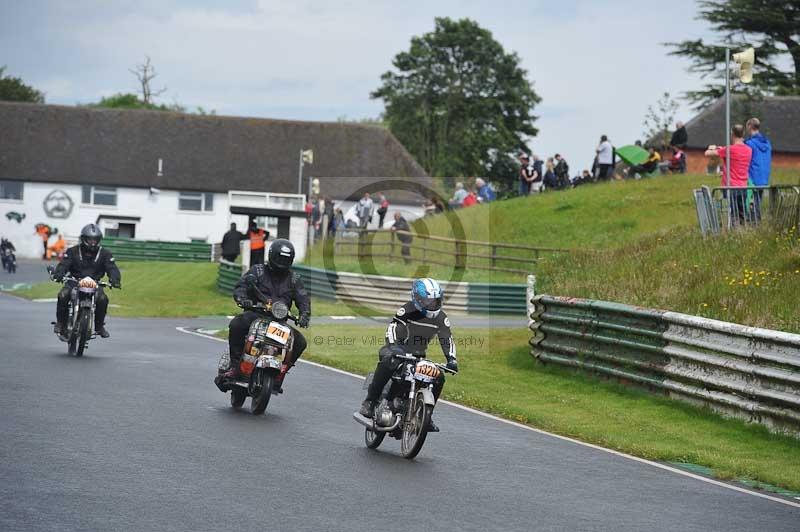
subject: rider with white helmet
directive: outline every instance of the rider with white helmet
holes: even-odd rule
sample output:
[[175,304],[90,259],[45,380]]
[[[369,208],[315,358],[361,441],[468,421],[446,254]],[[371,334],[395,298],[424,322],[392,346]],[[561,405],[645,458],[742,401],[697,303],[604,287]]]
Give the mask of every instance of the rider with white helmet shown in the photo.
[[[407,353],[423,357],[429,344],[435,338],[438,342],[447,360],[447,367],[454,371],[458,371],[455,346],[450,328],[450,320],[442,309],[443,291],[438,282],[430,278],[413,280],[410,301],[398,309],[386,331],[386,344],[379,350],[379,361],[366,397],[361,406],[360,414],[366,417],[371,417],[376,403],[384,387],[402,361],[396,359],[394,355]],[[434,396],[437,400],[444,385],[443,373],[434,386]],[[430,431],[439,431],[432,421]]]

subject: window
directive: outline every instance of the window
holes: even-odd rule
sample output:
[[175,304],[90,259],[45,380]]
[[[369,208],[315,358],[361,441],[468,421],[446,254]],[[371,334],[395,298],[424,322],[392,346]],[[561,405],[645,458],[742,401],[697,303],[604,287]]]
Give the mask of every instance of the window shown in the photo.
[[22,182],[0,180],[0,199],[17,200],[23,200],[23,189],[24,183]]
[[117,206],[117,189],[113,187],[105,187],[85,185],[82,188],[82,204],[92,205]]
[[179,192],[179,210],[188,211],[213,211],[213,193],[187,192]]

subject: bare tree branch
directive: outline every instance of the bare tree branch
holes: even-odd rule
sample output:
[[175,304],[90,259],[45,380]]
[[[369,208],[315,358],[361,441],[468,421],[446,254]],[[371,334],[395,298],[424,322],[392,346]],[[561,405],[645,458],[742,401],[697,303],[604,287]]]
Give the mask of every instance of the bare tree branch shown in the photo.
[[154,98],[162,94],[167,90],[166,86],[159,89],[153,90],[150,85],[150,83],[157,75],[155,68],[151,63],[151,58],[147,55],[145,55],[146,60],[143,64],[137,65],[135,69],[129,69],[130,72],[136,76],[141,87],[142,100],[144,104],[152,104]]

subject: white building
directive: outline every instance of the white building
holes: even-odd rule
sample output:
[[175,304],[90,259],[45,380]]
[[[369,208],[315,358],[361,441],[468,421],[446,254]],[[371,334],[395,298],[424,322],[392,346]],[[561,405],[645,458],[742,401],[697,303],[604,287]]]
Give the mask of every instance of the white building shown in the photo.
[[[298,191],[299,152],[304,149],[314,150],[314,164],[304,166],[305,175],[321,176],[321,193],[337,200],[356,199],[365,191],[387,190],[381,183],[401,182],[420,187],[418,194],[409,188],[388,194],[395,204],[406,204],[406,212],[418,212],[418,204],[430,185],[425,173],[393,136],[384,128],[352,124],[287,121],[183,114],[167,112],[100,109],[0,102],[0,235],[12,240],[21,256],[41,256],[42,240],[35,232],[36,224],[46,224],[73,240],[85,223],[98,223],[107,235],[149,240],[219,242],[232,221],[243,231],[251,215],[267,226],[273,236],[291,238],[303,258],[306,232],[306,178]],[[334,176],[365,176],[352,178]]]

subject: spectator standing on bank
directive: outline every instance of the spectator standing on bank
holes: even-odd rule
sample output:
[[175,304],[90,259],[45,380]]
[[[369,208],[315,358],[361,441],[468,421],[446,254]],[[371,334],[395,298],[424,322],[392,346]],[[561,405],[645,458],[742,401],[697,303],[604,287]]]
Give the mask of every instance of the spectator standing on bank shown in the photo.
[[490,184],[486,182],[481,178],[477,178],[475,182],[477,189],[478,201],[485,203],[490,203],[496,199],[496,194]]
[[255,220],[251,220],[248,231],[247,236],[250,242],[250,266],[264,263],[264,257],[265,243],[269,236],[269,233],[262,228],[258,227]]
[[554,170],[555,166],[553,158],[548,158],[546,162],[544,176],[544,186],[545,190],[550,189],[556,189],[558,184],[557,177]]
[[240,253],[240,242],[248,238],[246,235],[238,231],[236,223],[230,223],[230,230],[224,234],[221,245],[223,259],[230,262],[234,262]]
[[612,171],[614,156],[614,150],[606,135],[601,135],[600,142],[596,150],[597,157],[598,179],[603,180],[607,180],[610,178]]
[[688,142],[688,134],[685,128],[685,125],[679,120],[676,124],[676,130],[672,134],[670,141],[670,146],[684,150]]
[[[722,173],[721,186],[727,186],[740,188],[743,190],[728,190],[728,195],[732,219],[738,219],[743,225],[747,212],[746,205],[748,174],[752,157],[752,149],[744,143],[744,126],[738,124],[732,127],[731,136],[730,155],[726,146],[709,146],[705,153],[706,156],[719,156],[721,160],[721,169]],[[727,157],[730,157],[730,176],[727,175]]]
[[570,187],[569,166],[566,160],[559,154],[555,154],[554,156],[556,163],[554,170],[557,182],[556,188],[563,189]]
[[385,217],[388,211],[389,202],[383,193],[379,192],[376,199],[379,206],[377,211],[379,218],[378,228],[383,228]]
[[[754,117],[748,120],[746,125],[749,137],[745,142],[752,150],[752,156],[748,173],[751,186],[768,186],[771,169],[771,164],[772,148],[770,140],[760,132],[760,120]],[[761,220],[761,204],[763,197],[763,190],[755,190],[753,194],[753,202],[756,220]]]
[[531,184],[531,192],[537,193],[541,192],[544,184],[543,162],[535,153],[532,157],[532,165],[534,170],[535,176]]
[[374,205],[369,193],[366,192],[358,203],[357,214],[359,221],[359,228],[365,229],[371,220],[373,213],[373,207]]
[[335,227],[334,216],[335,212],[333,199],[328,196],[324,197],[324,216],[327,220],[327,235],[335,235]]
[[[409,234],[396,234],[396,236],[401,243],[401,254],[405,263],[409,263],[411,261],[410,256],[410,245],[413,239],[413,236]],[[410,232],[410,227],[408,223],[398,210],[394,215],[394,223],[391,228],[391,232],[395,233],[398,231]]]
[[465,198],[469,194],[464,188],[463,182],[457,182],[455,185],[455,190],[453,196],[448,203],[451,208],[458,208],[462,206]]
[[534,176],[534,171],[533,167],[530,163],[529,155],[522,153],[519,158],[520,166],[518,178],[519,184],[519,196],[529,196],[531,184]]

